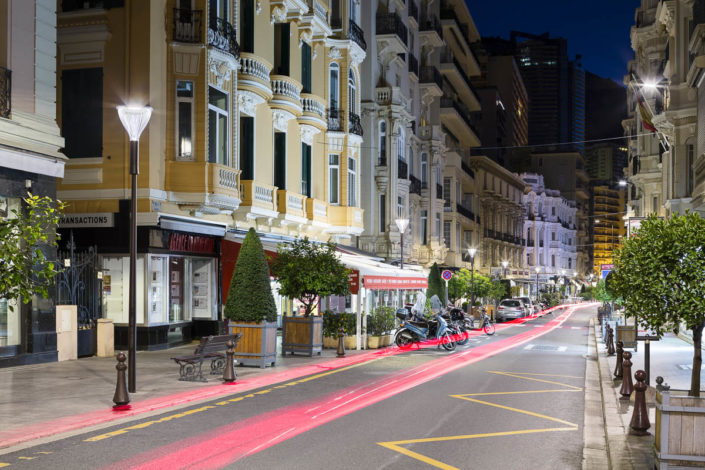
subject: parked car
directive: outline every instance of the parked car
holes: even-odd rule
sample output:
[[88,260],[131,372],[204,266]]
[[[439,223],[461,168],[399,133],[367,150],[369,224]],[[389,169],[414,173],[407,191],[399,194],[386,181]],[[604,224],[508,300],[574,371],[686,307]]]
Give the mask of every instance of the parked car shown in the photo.
[[520,299],[514,298],[512,299],[505,299],[500,302],[495,316],[497,321],[504,321],[514,319],[522,318],[526,316],[526,307]]
[[537,312],[538,311],[537,307],[532,301],[529,297],[518,297],[527,307],[527,315],[531,315]]

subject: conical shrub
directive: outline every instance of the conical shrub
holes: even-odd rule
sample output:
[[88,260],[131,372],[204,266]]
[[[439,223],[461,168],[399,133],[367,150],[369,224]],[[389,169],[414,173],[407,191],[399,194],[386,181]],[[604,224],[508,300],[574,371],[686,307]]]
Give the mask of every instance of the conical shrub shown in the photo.
[[445,296],[445,291],[444,287],[443,282],[440,275],[440,270],[437,264],[438,263],[434,263],[430,269],[428,280],[428,286],[426,294],[429,300],[433,295],[437,295],[441,302],[444,302]]
[[271,289],[269,274],[269,269],[264,251],[261,242],[254,229],[250,228],[244,239],[235,267],[229,290],[228,296],[225,306],[224,315],[232,321],[241,322],[276,322],[277,312]]

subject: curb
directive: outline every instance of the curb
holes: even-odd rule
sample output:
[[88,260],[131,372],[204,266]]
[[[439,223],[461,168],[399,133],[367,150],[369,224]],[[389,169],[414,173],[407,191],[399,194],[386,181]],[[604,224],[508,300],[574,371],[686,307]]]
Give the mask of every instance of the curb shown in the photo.
[[589,337],[586,360],[585,385],[584,426],[584,442],[582,466],[583,470],[590,470],[599,468],[606,469],[611,469],[609,454],[609,444],[607,439],[602,386],[599,368],[599,361],[595,337],[594,317],[590,321]]

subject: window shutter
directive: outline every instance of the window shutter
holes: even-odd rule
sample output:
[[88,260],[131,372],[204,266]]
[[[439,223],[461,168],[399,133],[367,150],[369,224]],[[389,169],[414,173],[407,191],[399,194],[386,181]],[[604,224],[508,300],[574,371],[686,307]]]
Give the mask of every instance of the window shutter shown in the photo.
[[250,117],[240,116],[240,123],[241,130],[240,141],[240,157],[241,179],[244,180],[254,180],[254,118]]
[[311,61],[312,57],[311,52],[311,46],[304,42],[301,48],[302,60],[302,83],[303,87],[302,92],[305,93],[311,93]]
[[286,133],[278,132],[275,133],[274,178],[274,184],[279,189],[286,189],[286,174],[285,170],[286,166]]

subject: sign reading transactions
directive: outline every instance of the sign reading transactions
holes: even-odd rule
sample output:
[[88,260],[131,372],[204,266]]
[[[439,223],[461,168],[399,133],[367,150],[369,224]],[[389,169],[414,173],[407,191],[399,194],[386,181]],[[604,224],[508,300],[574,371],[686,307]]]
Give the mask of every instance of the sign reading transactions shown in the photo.
[[366,275],[363,279],[364,287],[368,289],[388,290],[395,289],[413,289],[428,288],[428,280],[424,277],[406,277],[384,276],[378,276]]
[[95,227],[114,227],[114,213],[73,213],[71,214],[65,214],[60,217],[58,224],[60,228],[72,228]]

